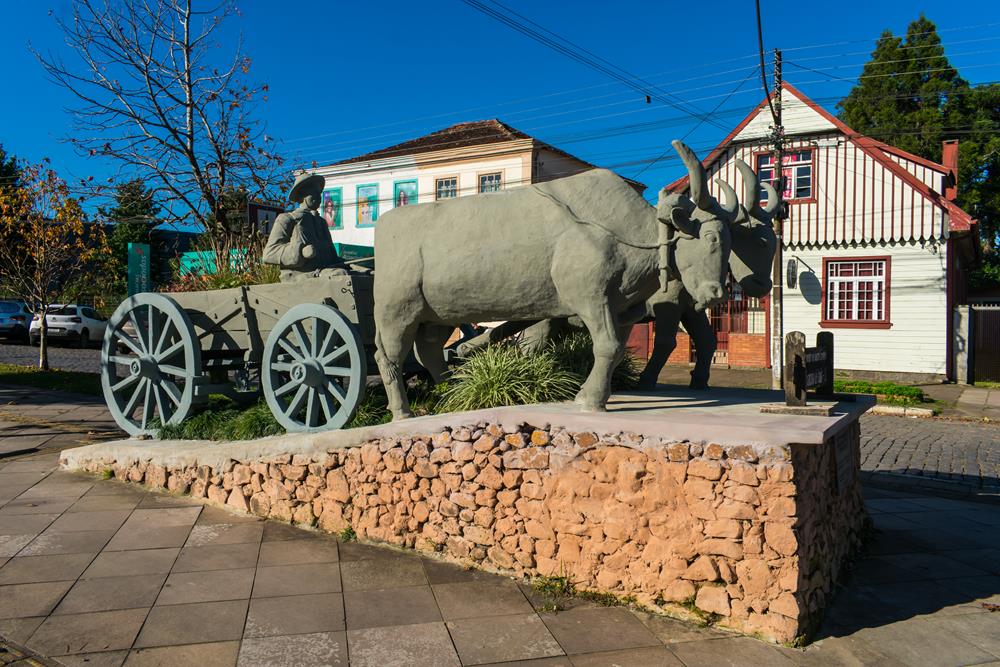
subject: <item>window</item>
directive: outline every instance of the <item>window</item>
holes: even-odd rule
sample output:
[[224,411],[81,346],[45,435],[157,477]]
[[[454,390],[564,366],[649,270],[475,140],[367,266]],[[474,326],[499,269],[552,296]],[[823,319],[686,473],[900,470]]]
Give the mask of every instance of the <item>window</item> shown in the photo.
[[398,181],[394,183],[394,190],[393,203],[395,207],[399,207],[418,203],[418,186],[416,180],[408,180],[404,181]]
[[328,229],[340,229],[343,227],[342,214],[342,204],[343,196],[341,186],[324,190],[322,194],[321,212],[322,216],[326,222]]
[[440,178],[435,180],[435,195],[437,200],[452,198],[456,197],[458,193],[458,177],[448,177],[446,178]]
[[495,192],[502,189],[502,174],[499,172],[496,173],[484,174],[479,175],[479,192],[482,193]]
[[824,260],[825,281],[823,299],[823,315],[821,326],[889,328],[889,257],[877,258],[860,258],[848,260]]
[[[812,150],[800,150],[787,152],[782,157],[783,166],[782,173],[784,185],[783,199],[790,201],[809,199],[813,197],[812,185],[813,177]],[[760,154],[758,158],[758,172],[760,182],[775,185],[775,180],[773,164],[774,159],[772,154]],[[766,194],[762,187],[760,195],[762,201],[766,199]]]

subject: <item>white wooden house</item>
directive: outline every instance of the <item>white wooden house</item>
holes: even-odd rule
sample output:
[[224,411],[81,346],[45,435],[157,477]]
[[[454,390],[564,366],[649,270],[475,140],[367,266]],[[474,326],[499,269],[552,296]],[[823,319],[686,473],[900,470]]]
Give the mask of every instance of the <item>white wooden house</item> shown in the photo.
[[[811,341],[820,330],[833,330],[836,343],[836,367],[863,375],[917,379],[954,379],[951,344],[954,306],[964,300],[964,269],[978,257],[975,223],[956,203],[957,142],[945,142],[941,165],[855,132],[787,82],[780,93],[786,142],[783,170],[789,213],[782,230],[784,257],[784,331],[802,330]],[[725,180],[742,194],[742,180],[733,162],[738,157],[752,166],[765,182],[775,180],[769,141],[773,122],[766,100],[761,103],[703,160],[716,195],[715,177]],[[730,365],[769,366],[767,298],[748,305],[738,299],[715,313],[722,357]],[[686,189],[686,176],[667,187],[672,190]],[[672,360],[685,361],[683,340]]]

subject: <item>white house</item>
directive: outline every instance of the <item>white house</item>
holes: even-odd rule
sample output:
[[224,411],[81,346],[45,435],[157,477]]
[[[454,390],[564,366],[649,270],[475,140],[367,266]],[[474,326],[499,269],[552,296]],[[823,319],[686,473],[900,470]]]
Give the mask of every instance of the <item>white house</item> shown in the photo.
[[[520,186],[570,175],[595,167],[591,164],[532,137],[496,119],[457,124],[421,137],[313,170],[327,179],[321,211],[327,220],[334,243],[371,248],[374,242],[374,232],[379,216],[395,206],[408,205]],[[632,184],[641,191],[641,184]]]
[[[964,301],[964,271],[978,256],[975,221],[956,205],[957,142],[945,142],[941,165],[855,132],[787,82],[780,93],[787,146],[782,165],[789,214],[782,227],[785,284],[783,296],[784,331],[802,330],[810,342],[821,329],[835,332],[835,366],[861,375],[902,376],[908,379],[954,379],[951,344],[954,306]],[[714,180],[721,177],[742,194],[743,183],[733,161],[738,157],[752,166],[764,181],[774,181],[773,157],[770,151],[771,113],[764,100],[703,160],[715,195],[719,195]],[[713,317],[720,334],[720,348],[728,343],[729,365],[769,365],[768,331],[747,332],[746,322],[770,322],[770,317],[747,318],[745,304],[731,303]],[[686,188],[686,177],[667,186],[674,191]],[[769,301],[763,298],[758,307],[766,313]]]

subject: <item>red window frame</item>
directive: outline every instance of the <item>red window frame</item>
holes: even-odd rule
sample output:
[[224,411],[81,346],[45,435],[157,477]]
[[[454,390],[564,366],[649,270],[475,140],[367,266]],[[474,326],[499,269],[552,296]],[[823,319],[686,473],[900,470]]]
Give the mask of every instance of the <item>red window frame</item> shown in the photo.
[[[802,198],[794,198],[784,199],[784,201],[791,205],[815,203],[817,200],[817,189],[818,185],[817,170],[817,152],[813,146],[808,146],[798,148],[790,147],[786,149],[786,153],[797,152],[809,152],[811,160],[811,177],[810,196]],[[773,156],[773,152],[767,151],[754,152],[754,165],[759,175],[761,169],[760,158],[763,156]],[[763,178],[760,183],[764,183]],[[764,168],[770,168],[769,165]]]
[[[818,325],[822,328],[888,329],[892,326],[890,318],[891,276],[891,256],[864,256],[862,257],[824,257],[822,261],[822,282],[821,319]],[[884,262],[882,305],[882,318],[861,320],[849,319],[828,319],[827,314],[828,296],[830,287],[829,270],[830,264],[848,262]]]

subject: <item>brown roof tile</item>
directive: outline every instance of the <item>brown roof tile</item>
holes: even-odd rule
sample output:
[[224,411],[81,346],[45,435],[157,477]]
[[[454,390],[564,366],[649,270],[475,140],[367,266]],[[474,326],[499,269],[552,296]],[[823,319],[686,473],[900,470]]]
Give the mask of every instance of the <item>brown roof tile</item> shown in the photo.
[[420,153],[531,138],[530,136],[496,119],[490,119],[456,124],[420,137],[358,156],[340,161],[334,164],[346,164]]

